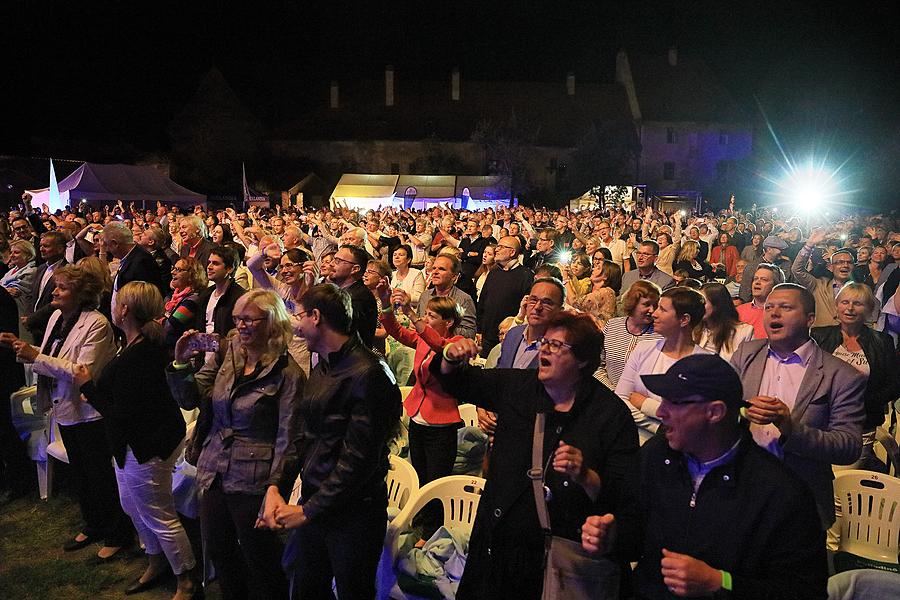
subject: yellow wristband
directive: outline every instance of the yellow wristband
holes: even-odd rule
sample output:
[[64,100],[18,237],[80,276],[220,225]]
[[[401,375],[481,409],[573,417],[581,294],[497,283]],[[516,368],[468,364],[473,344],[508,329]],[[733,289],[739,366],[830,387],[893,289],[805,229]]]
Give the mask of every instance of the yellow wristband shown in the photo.
[[732,591],[732,578],[730,573],[724,570],[721,570],[722,578],[722,582],[721,586],[723,590]]
[[461,360],[456,360],[449,358],[448,353],[449,348],[453,344],[447,344],[444,348],[442,352],[442,357],[449,363],[454,364],[458,364],[462,362]]
[[172,364],[172,368],[176,370],[182,370],[188,368],[190,365],[190,363],[178,363],[177,361],[173,361]]

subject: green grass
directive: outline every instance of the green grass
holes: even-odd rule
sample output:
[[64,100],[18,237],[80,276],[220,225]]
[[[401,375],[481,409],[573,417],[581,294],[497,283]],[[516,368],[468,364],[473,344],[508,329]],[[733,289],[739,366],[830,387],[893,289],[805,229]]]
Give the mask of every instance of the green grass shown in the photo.
[[[76,534],[81,521],[76,502],[63,494],[44,501],[31,498],[16,501],[0,507],[0,598],[7,599],[122,599],[125,587],[138,578],[146,567],[146,560],[140,550],[129,552],[127,557],[99,565],[95,556],[100,545],[92,545],[76,552],[64,552],[61,545]],[[137,596],[142,600],[169,600],[174,592],[174,580],[170,586],[165,585]],[[208,593],[207,598],[218,598],[217,594]]]

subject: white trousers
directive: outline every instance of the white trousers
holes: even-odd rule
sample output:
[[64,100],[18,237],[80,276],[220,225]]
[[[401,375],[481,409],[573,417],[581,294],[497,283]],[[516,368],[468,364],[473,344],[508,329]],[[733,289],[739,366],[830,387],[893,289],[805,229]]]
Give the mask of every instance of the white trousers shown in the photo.
[[147,554],[153,555],[164,553],[176,576],[195,567],[195,558],[188,538],[175,509],[172,491],[172,475],[174,463],[183,448],[181,444],[166,461],[156,457],[142,464],[138,463],[129,446],[127,450],[124,468],[115,467],[115,471],[122,508],[132,520]]

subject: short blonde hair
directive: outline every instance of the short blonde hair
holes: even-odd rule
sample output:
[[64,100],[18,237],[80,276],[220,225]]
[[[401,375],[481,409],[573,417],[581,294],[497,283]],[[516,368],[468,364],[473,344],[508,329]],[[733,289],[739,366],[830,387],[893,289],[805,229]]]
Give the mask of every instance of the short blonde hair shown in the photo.
[[29,262],[35,259],[36,253],[35,249],[32,243],[26,240],[12,240],[9,244],[10,250],[14,248],[19,248],[26,257]]
[[94,274],[100,281],[104,292],[111,293],[113,283],[109,268],[98,257],[92,256],[86,256],[79,260],[76,264],[81,268]]
[[261,323],[264,337],[268,340],[268,348],[265,354],[267,358],[273,358],[279,356],[285,352],[293,336],[293,331],[288,313],[282,298],[272,291],[265,289],[251,289],[238,298],[233,309],[233,315],[239,314],[248,304],[252,304],[265,314],[265,320]]
[[141,327],[141,333],[146,337],[158,343],[162,341],[165,336],[164,330],[157,320],[164,315],[164,304],[162,296],[157,287],[145,281],[134,281],[126,284],[117,292],[117,306],[127,306],[129,313]]
[[866,307],[866,312],[870,313],[875,309],[876,299],[873,292],[870,287],[862,283],[854,282],[850,281],[843,286],[839,291],[835,299],[836,305],[844,296],[848,296],[853,299],[860,299]]

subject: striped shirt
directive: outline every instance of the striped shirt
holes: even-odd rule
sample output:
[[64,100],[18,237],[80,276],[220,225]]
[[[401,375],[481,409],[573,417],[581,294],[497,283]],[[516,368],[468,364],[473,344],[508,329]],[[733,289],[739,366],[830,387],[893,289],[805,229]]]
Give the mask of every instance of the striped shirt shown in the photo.
[[614,390],[624,369],[629,356],[639,342],[646,340],[662,339],[662,335],[654,333],[652,323],[640,335],[633,335],[628,329],[626,324],[628,317],[617,317],[608,321],[603,329],[604,339],[604,348],[601,359],[601,364],[594,376],[611,390]]

